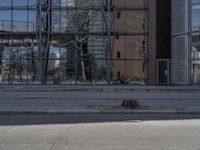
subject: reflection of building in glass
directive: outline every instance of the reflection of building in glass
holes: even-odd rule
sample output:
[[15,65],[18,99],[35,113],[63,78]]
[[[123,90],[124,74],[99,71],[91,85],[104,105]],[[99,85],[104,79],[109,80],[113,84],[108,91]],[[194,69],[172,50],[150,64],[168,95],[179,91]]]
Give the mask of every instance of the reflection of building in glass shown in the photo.
[[[132,81],[144,81],[145,77],[146,69],[146,64],[145,60],[146,56],[146,42],[147,36],[144,34],[140,34],[143,33],[147,33],[146,23],[147,21],[147,12],[142,10],[134,11],[126,11],[126,9],[120,9],[122,10],[116,11],[114,23],[114,30],[116,30],[115,36],[113,39],[114,43],[113,50],[113,58],[115,59],[114,64],[114,77],[116,80],[121,78],[122,77],[127,77]],[[136,9],[145,7],[145,3],[141,1],[136,1],[139,2],[133,1],[116,1],[116,6],[120,7],[121,5],[125,8],[130,8],[132,7]],[[124,35],[124,33],[135,33],[135,35],[130,35],[128,36]]]
[[[170,0],[162,3],[158,0],[64,0],[8,0],[0,2],[0,76],[2,84],[51,84],[55,83],[64,84],[94,84],[121,83],[123,79],[127,79],[129,83],[140,84],[156,84],[156,58],[168,58],[169,45],[170,41],[168,37],[169,29],[164,26],[159,25],[167,9],[163,9],[165,5],[170,6]],[[156,10],[161,13],[156,14]]]

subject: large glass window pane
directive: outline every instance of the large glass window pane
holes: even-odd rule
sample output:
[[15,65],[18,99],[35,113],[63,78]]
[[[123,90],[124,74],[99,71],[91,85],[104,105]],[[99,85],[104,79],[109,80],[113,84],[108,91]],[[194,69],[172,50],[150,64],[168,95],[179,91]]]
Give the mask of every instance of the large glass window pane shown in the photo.
[[41,84],[40,80],[39,65],[39,61],[36,59],[29,59],[27,62],[27,74],[28,84]]
[[107,37],[105,36],[90,36],[88,40],[88,51],[90,55],[91,55],[93,59],[99,60],[106,59],[107,43]]
[[10,7],[11,5],[11,0],[1,0],[0,2],[0,6],[6,7]]
[[200,29],[200,18],[199,20],[200,12],[200,5],[194,5],[192,8],[192,30],[195,31],[199,31]]
[[193,33],[192,36],[192,58],[195,59],[200,59],[200,33],[196,32],[198,33]]
[[92,5],[92,0],[76,0],[78,1],[74,2],[79,8],[90,8]]
[[36,11],[32,10],[34,11],[29,11],[28,14],[28,32],[35,32],[36,30]]
[[144,84],[146,80],[145,74],[146,66],[146,65],[144,60],[125,60],[127,61],[120,60],[116,60],[118,61],[113,61],[113,74],[112,78],[114,83],[118,83],[127,84],[129,83],[134,84]]
[[60,32],[69,32],[67,28],[67,24],[69,19],[68,18],[68,11],[61,11],[60,16],[60,22],[59,20],[60,24]]
[[102,0],[92,0],[92,6],[95,8],[101,8],[103,5],[104,1]]
[[[193,5],[192,8],[192,32],[193,30],[192,37],[192,55],[191,53],[192,59],[192,78],[193,76],[192,81],[194,83],[200,83],[200,18],[199,20],[200,12],[200,5]],[[199,3],[200,1],[198,0],[193,1],[195,0],[191,1],[195,4]]]
[[192,3],[195,4],[200,3],[200,0],[192,0]]
[[3,37],[0,41],[0,46],[1,54],[0,52],[1,56],[1,59],[11,59],[11,48],[12,50],[11,42],[12,44],[11,36],[3,36]]
[[147,50],[146,49],[147,37],[145,36],[125,36],[115,35],[117,36],[113,37],[113,58],[116,59],[133,59],[138,60],[145,59]]
[[29,5],[35,5],[37,0],[28,0]]
[[[75,33],[77,28],[77,22],[76,11],[72,10],[66,10],[66,12],[63,12],[61,16],[62,16],[62,19],[61,19],[63,23],[67,23],[66,24],[62,24],[61,28],[67,33]],[[65,15],[67,19],[66,21],[65,19]]]
[[12,73],[11,72],[11,60],[9,59],[4,59],[3,58],[2,63],[0,67],[1,68],[0,71],[0,84],[11,84]]
[[57,6],[61,6],[61,1],[63,0],[52,0],[52,5],[53,7]]
[[69,35],[67,36],[61,36],[60,39],[61,37],[60,41],[57,41],[60,46],[59,49],[60,47],[60,57],[63,59],[68,59],[72,58],[70,59],[75,59],[75,54],[76,50],[75,46],[76,42],[75,39],[75,35]]
[[27,59],[39,59],[39,55],[37,47],[37,41],[35,37],[36,36],[27,36],[27,40],[25,44],[26,44],[27,52]]
[[192,73],[193,77],[192,75],[193,79],[193,83],[200,83],[200,60],[195,60],[197,61],[193,61],[192,64]]
[[60,32],[61,24],[61,16],[60,11],[52,11],[52,31],[55,32]]
[[104,60],[94,60],[93,63],[93,70],[92,75],[94,84],[105,84],[107,83],[106,72],[106,61]]
[[11,10],[0,10],[0,31],[2,32],[11,31]]
[[12,69],[12,84],[26,84],[27,82],[27,60],[22,58],[21,57],[20,55],[18,58],[12,60],[11,71]]
[[120,10],[115,13],[117,13],[115,17],[114,24],[114,31],[116,32],[120,32],[125,33],[123,32],[130,33],[142,33],[146,32],[146,12],[144,11],[120,11]]
[[147,0],[114,0],[115,2],[115,6],[119,8],[125,8],[123,7],[129,8],[127,7],[132,8],[143,8],[147,6]]
[[27,4],[28,0],[13,0],[13,6],[16,7],[16,6],[19,7],[20,6],[22,8],[26,9],[28,2]]
[[13,21],[12,26],[13,24],[12,29],[12,31],[15,32],[27,32],[28,28],[27,17],[27,11],[25,10],[14,10],[13,13]]

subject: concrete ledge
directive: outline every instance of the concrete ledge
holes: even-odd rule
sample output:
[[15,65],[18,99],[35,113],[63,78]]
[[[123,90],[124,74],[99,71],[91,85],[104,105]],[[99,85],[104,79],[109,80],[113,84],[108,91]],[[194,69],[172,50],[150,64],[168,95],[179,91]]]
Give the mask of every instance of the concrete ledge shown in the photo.
[[200,86],[142,86],[124,85],[56,85],[58,86],[52,85],[0,85],[0,92],[200,92]]
[[178,110],[67,110],[63,111],[58,110],[44,111],[28,111],[19,110],[15,111],[0,111],[1,116],[3,114],[15,115],[22,114],[30,115],[28,114],[49,115],[56,115],[73,114],[200,114],[200,111],[196,111]]

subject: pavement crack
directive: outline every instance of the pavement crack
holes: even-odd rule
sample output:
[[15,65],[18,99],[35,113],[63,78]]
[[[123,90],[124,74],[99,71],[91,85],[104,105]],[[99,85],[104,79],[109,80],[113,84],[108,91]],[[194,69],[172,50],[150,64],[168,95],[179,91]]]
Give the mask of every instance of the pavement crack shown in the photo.
[[13,128],[15,127],[12,126],[10,127],[9,127],[2,132],[2,133],[6,133],[7,132]]
[[9,127],[6,129],[0,132],[0,135],[3,135],[7,132],[13,128],[14,128],[14,126],[10,126],[12,127]]
[[55,148],[60,142],[63,137],[63,135],[62,135],[58,137],[55,143],[51,145],[50,150],[54,150]]
[[71,128],[72,127],[68,127],[57,139],[54,144],[51,145],[50,150],[55,150],[56,146],[60,143],[64,136],[66,132],[68,132]]

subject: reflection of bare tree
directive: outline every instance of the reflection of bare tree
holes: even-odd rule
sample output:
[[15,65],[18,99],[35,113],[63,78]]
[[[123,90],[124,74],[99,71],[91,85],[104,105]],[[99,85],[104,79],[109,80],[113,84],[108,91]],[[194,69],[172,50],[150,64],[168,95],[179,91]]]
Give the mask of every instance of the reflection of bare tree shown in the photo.
[[146,46],[145,46],[146,44],[146,40],[145,36],[137,39],[134,39],[132,40],[134,47],[137,51],[138,56],[142,59],[144,60],[143,65],[143,72],[146,73],[146,56],[147,58],[146,50]]
[[[28,77],[30,74],[31,76],[32,81],[36,81],[35,80],[37,76],[37,70],[36,61],[38,56],[38,52],[36,50],[36,46],[33,39],[27,39],[29,40],[18,42],[21,43],[19,46],[15,46],[15,50],[14,48],[12,52],[13,61],[12,65],[14,69],[15,70],[16,70],[19,75],[20,81],[24,80],[23,79],[23,72],[24,72],[24,75]],[[24,71],[25,70],[25,73]]]
[[3,60],[2,56],[3,58],[4,47],[2,46],[0,46],[0,65],[2,65],[2,58]]
[[38,56],[36,49],[36,45],[34,45],[34,40],[28,39],[13,39],[14,43],[13,44],[8,46],[6,44],[2,44],[4,45],[0,47],[1,52],[0,53],[0,66],[1,64],[0,72],[2,79],[4,79],[6,75],[9,83],[11,80],[12,77],[13,79],[13,81],[18,80],[21,82],[26,78],[26,80],[29,76],[29,72],[34,78],[31,79],[33,79],[34,82],[37,74],[36,60]]
[[3,59],[4,47],[0,45],[0,83],[2,81],[3,75],[3,69],[2,71],[3,66],[2,68],[3,63]]
[[33,73],[32,78],[33,83],[36,79],[37,75],[36,59],[37,56],[38,58],[37,54],[38,56],[36,49],[35,51],[35,46],[34,45],[30,45],[28,48],[27,54],[27,58],[31,58],[29,59],[32,61],[28,62],[28,66],[29,66],[29,62],[30,64],[31,62],[30,67],[28,67],[28,71],[29,70]]
[[12,53],[12,60],[13,58],[12,62],[11,69],[14,74],[13,74],[15,78],[15,75],[18,75],[19,76],[19,80],[22,81],[23,79],[23,71],[25,70],[26,66],[26,51],[24,47],[22,46],[15,46],[14,48],[13,46]]
[[81,76],[83,81],[85,81],[87,80],[86,73],[86,63],[87,59],[90,55],[88,51],[87,44],[88,44],[89,36],[88,34],[90,31],[92,23],[92,19],[94,18],[95,14],[94,12],[89,10],[90,11],[78,11],[77,15],[72,13],[68,18],[68,27],[67,25],[66,31],[71,33],[75,33],[77,32],[78,34],[74,36],[71,36],[71,39],[67,39],[66,43],[63,45],[74,47],[74,48],[80,55]]
[[198,64],[193,64],[193,71],[194,69],[193,74],[194,74],[193,76],[194,80],[193,78],[194,81],[192,82],[197,83],[199,83],[200,81],[200,65]]

